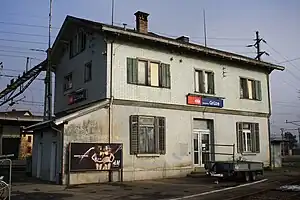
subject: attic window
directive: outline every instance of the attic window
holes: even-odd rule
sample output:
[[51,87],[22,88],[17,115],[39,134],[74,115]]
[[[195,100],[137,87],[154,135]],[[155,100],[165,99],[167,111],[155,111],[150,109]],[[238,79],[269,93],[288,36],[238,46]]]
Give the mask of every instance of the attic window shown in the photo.
[[85,32],[83,32],[82,30],[80,31],[74,36],[70,42],[69,49],[70,47],[70,58],[71,58],[77,55],[83,51],[85,50],[86,44],[86,36]]

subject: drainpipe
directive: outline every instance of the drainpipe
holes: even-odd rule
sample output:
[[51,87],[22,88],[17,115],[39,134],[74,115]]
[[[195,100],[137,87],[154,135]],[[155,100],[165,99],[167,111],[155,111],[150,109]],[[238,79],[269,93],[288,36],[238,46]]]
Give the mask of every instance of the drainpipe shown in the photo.
[[[61,183],[62,185],[63,181],[64,167],[64,160],[62,159],[64,155],[63,155],[65,151],[64,150],[64,138],[63,134],[64,124],[67,122],[63,122],[62,127],[63,125],[63,129],[61,130],[60,130],[56,128],[51,125],[50,124],[50,128],[59,133],[60,137],[60,143],[61,141],[60,146],[60,174],[61,176],[59,178],[59,184]],[[69,173],[68,176],[70,176]],[[69,181],[68,182],[69,184]]]
[[112,137],[112,120],[113,110],[112,108],[113,104],[113,88],[112,86],[113,82],[112,78],[113,80],[113,45],[114,41],[112,40],[110,44],[110,95],[109,100],[110,98],[109,107],[109,133],[108,142],[111,143]]
[[272,161],[271,146],[271,132],[270,128],[271,128],[270,122],[271,110],[271,105],[270,90],[270,74],[272,71],[271,69],[267,75],[267,86],[268,102],[269,111],[268,118],[268,129],[269,145],[269,156],[270,160],[269,161],[270,167],[272,167]]

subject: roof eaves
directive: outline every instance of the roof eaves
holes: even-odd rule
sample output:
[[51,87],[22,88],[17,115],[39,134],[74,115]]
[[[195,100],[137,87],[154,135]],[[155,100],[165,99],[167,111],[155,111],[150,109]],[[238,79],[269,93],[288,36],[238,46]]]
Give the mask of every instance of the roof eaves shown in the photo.
[[261,61],[257,61],[257,60],[240,55],[223,51],[198,45],[194,44],[187,44],[179,42],[174,39],[156,35],[151,35],[143,34],[131,31],[102,24],[102,30],[105,31],[112,32],[125,35],[141,38],[159,42],[176,46],[184,48],[191,50],[198,51],[212,55],[221,57],[225,58],[229,60],[233,60],[246,63],[260,66],[269,68],[283,71],[285,68],[282,66],[277,65]]

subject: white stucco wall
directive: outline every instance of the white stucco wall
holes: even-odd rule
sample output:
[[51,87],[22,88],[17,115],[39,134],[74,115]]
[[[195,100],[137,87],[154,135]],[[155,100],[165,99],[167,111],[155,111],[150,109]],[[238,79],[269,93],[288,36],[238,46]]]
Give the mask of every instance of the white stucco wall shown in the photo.
[[[189,93],[194,93],[194,69],[201,69],[214,71],[215,76],[215,92],[217,97],[225,97],[224,104],[224,108],[229,109],[267,113],[269,112],[268,108],[267,87],[267,75],[264,73],[235,66],[226,64],[227,63],[222,64],[210,61],[206,61],[200,58],[194,58],[183,54],[181,55],[165,51],[161,49],[151,49],[141,45],[127,44],[119,42],[114,43],[113,72],[113,95],[115,99],[123,99],[155,102],[186,105],[186,95]],[[140,86],[131,84],[127,84],[127,73],[126,58],[128,57],[137,58],[135,57],[159,61],[170,64],[171,82],[171,89],[160,88],[145,86]],[[240,76],[250,78],[261,81],[262,93],[262,101],[256,101],[252,100],[240,99]],[[225,67],[226,77],[223,77],[223,67]],[[107,79],[109,80],[109,59],[108,62],[108,72]],[[109,56],[110,42],[107,47]],[[108,82],[108,89],[109,87],[109,81]],[[179,61],[181,58],[182,62]]]
[[[215,143],[228,144],[236,144],[236,122],[243,121],[259,123],[260,129],[260,153],[243,156],[245,159],[253,161],[262,161],[267,167],[269,164],[269,156],[267,124],[267,118],[251,117],[232,115],[217,114],[197,112],[181,111],[176,110],[136,107],[113,105],[113,133],[111,137],[113,143],[123,143],[124,173],[124,181],[151,179],[179,176],[185,176],[193,170],[192,132],[193,128],[193,119],[214,119],[214,133]],[[129,135],[129,115],[144,115],[161,116],[166,117],[166,154],[155,157],[138,157],[129,153],[130,146]],[[69,142],[97,142],[102,143],[108,141],[108,129],[107,124],[108,116],[107,110],[103,108],[99,110],[70,121],[65,130],[64,149],[66,149]],[[108,174],[104,172],[87,172],[83,173],[71,173],[70,180],[71,184],[85,183],[90,182],[104,182],[108,181]],[[216,148],[216,152],[226,152],[231,153],[232,149],[228,148],[224,148],[220,149]],[[228,160],[230,156],[220,156],[216,155],[216,160]],[[83,127],[83,123],[91,124],[87,132]],[[67,177],[65,174],[64,179],[66,185]],[[66,156],[63,161],[66,163]],[[114,177],[118,176],[115,172]]]
[[68,172],[68,151],[69,143],[75,142],[84,143],[108,143],[108,109],[103,108],[69,121],[65,126],[64,131],[64,146],[63,163],[64,169],[63,180],[63,184],[74,184],[102,182],[108,182],[108,173],[104,172],[98,173],[100,172],[91,172],[89,173],[85,172],[81,172],[71,173],[69,181],[67,176]]

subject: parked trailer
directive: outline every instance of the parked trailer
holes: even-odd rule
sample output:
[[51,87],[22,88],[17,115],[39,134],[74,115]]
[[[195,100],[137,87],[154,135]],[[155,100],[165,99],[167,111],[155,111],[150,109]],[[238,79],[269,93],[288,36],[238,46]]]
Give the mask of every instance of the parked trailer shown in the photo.
[[206,165],[207,173],[206,171],[207,175],[208,175],[212,177],[216,177],[220,179],[237,178],[243,178],[246,182],[251,181],[256,181],[257,179],[257,175],[263,175],[264,171],[262,162],[244,161],[215,161],[217,162],[212,162]]
[[[242,178],[246,181],[254,181],[257,179],[257,175],[263,175],[264,171],[263,166],[264,168],[263,162],[247,161],[239,160],[235,160],[235,146],[234,144],[230,145],[226,144],[212,144],[209,146],[214,146],[210,149],[215,149],[215,147],[223,148],[226,147],[230,147],[231,149],[230,153],[218,152],[213,151],[209,157],[210,159],[205,164],[205,169],[207,170],[206,174],[212,177],[216,177],[219,179],[238,178]],[[232,158],[226,161],[215,161],[215,155],[226,155],[231,157]]]

